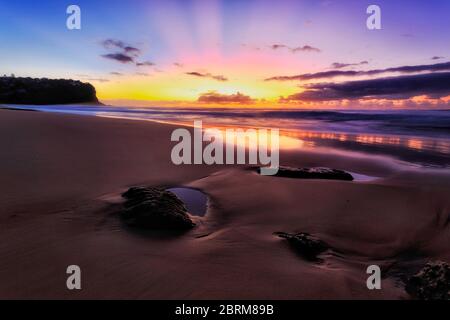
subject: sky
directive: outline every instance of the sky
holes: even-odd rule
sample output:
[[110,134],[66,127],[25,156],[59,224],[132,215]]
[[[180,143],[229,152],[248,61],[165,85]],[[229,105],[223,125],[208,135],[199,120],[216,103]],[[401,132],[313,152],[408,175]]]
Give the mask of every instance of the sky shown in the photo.
[[[450,0],[419,1],[355,0],[163,0],[98,1],[92,0],[56,1],[0,0],[0,73],[26,77],[70,78],[94,84],[100,101],[115,105],[158,106],[229,106],[245,108],[450,108]],[[366,25],[367,6],[377,4],[381,10],[381,30],[369,30]],[[67,7],[74,4],[81,8],[81,30],[70,30],[66,27]]]

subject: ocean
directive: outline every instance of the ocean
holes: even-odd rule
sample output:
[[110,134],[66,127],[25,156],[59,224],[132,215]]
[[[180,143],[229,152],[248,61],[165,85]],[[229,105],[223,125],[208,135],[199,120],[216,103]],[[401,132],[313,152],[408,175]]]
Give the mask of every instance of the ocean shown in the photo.
[[30,109],[40,111],[140,120],[144,120],[186,125],[192,125],[195,120],[202,120],[205,127],[278,128],[283,135],[291,139],[300,141],[300,144],[290,144],[291,146],[314,149],[327,148],[381,155],[391,156],[417,165],[450,168],[450,110],[325,110],[291,110],[293,111],[250,109],[240,110],[236,109],[164,108],[155,107],[149,108],[74,105],[32,106],[10,105],[5,107],[21,109]]

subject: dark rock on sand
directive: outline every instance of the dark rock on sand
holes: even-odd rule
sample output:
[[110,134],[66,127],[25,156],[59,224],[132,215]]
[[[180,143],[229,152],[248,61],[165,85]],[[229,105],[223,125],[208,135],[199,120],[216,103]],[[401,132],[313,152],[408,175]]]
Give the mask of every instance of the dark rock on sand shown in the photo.
[[407,281],[405,289],[410,295],[417,299],[426,300],[450,300],[450,266],[444,262],[438,261],[436,262],[429,262],[416,274]]
[[0,103],[11,104],[25,104],[40,105],[86,103],[99,103],[96,94],[95,88],[90,84],[74,80],[62,79],[32,78],[10,77],[0,77]]
[[338,180],[353,181],[353,176],[349,173],[342,170],[328,168],[322,167],[300,168],[296,168],[283,166],[280,166],[278,171],[275,176],[280,177],[294,178],[307,179],[327,179]]
[[173,193],[160,188],[146,187],[132,187],[122,195],[126,200],[121,216],[126,223],[131,226],[144,228],[159,229],[186,230],[194,227],[195,223],[190,218],[183,202]]
[[302,233],[292,234],[284,232],[276,232],[273,234],[279,237],[286,239],[289,243],[296,251],[298,253],[304,257],[310,259],[316,259],[319,254],[325,251],[329,248],[327,244],[321,240],[307,233]]

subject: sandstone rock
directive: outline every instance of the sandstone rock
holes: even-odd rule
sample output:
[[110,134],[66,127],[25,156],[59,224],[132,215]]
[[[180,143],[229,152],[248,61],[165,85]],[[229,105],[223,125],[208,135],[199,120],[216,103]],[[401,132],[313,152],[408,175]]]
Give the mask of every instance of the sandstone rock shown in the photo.
[[307,233],[302,233],[292,234],[284,232],[276,232],[273,234],[279,237],[286,239],[293,248],[300,254],[304,257],[310,259],[316,259],[318,255],[328,249],[328,245],[321,240]]
[[275,176],[280,177],[294,178],[305,179],[327,179],[340,180],[351,181],[354,179],[352,175],[342,170],[321,167],[301,168],[295,168],[283,166],[280,166],[278,171]]
[[162,229],[183,230],[192,228],[196,225],[190,218],[183,202],[173,193],[163,189],[148,187],[132,187],[122,195],[127,200],[124,204],[124,209],[121,214],[122,219],[130,226],[153,229]]
[[450,300],[450,267],[447,263],[439,261],[434,262],[429,262],[416,274],[410,278],[408,280],[406,284],[405,289],[409,294],[415,298],[422,300]]

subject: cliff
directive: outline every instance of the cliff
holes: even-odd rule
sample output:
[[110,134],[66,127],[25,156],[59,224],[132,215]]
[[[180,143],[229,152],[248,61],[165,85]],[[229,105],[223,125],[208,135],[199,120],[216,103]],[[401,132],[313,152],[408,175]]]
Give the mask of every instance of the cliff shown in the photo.
[[74,80],[58,79],[49,79],[45,78],[39,79],[32,78],[0,77],[0,103],[9,104],[33,104],[37,105],[50,104],[64,104],[87,103],[99,103],[96,94],[95,88],[90,84]]

